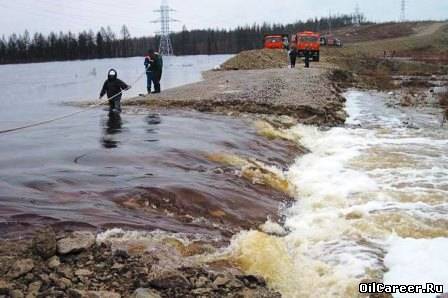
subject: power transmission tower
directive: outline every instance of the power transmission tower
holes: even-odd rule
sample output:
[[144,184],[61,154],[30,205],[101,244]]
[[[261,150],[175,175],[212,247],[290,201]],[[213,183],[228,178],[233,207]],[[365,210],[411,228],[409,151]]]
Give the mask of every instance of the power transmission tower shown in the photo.
[[401,0],[401,9],[400,20],[401,22],[405,22],[406,20],[406,0]]
[[162,0],[161,5],[159,9],[153,11],[160,14],[160,18],[151,23],[161,23],[161,28],[160,32],[155,33],[160,35],[160,39],[159,52],[161,55],[168,56],[172,56],[174,53],[172,43],[169,35],[173,32],[170,29],[170,24],[174,22],[178,22],[178,21],[170,17],[170,13],[176,11],[169,7],[167,0]]
[[359,4],[360,3],[356,2],[355,11],[354,21],[354,25],[355,27],[359,27],[361,24],[361,14]]

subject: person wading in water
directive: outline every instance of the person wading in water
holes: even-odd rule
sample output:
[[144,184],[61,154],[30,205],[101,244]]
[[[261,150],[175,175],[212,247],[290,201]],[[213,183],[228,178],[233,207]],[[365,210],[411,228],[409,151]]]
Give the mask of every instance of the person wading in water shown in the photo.
[[[148,94],[153,93],[161,93],[160,81],[162,77],[163,65],[163,60],[160,54],[154,52],[151,48],[145,58],[144,64],[146,69],[147,81],[147,88]],[[152,83],[154,86],[154,92],[151,92]]]
[[121,105],[122,91],[132,88],[122,81],[117,77],[117,71],[114,69],[110,69],[108,73],[108,78],[104,83],[102,89],[100,93],[100,100],[106,93],[109,101],[110,112],[117,112],[117,113],[121,112]]

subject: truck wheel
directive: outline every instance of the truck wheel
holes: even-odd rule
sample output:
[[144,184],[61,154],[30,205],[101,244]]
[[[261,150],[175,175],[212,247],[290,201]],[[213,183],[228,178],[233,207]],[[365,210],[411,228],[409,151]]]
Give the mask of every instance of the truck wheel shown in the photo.
[[320,58],[320,55],[318,54],[313,57],[313,61],[318,62],[319,62]]

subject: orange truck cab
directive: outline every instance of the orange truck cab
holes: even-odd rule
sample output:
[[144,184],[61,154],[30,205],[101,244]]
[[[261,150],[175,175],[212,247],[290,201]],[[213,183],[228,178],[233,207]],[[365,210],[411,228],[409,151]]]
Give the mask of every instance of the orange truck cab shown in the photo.
[[266,34],[264,37],[264,48],[269,49],[284,49],[288,47],[289,45],[289,36],[286,34]]
[[293,41],[296,45],[298,52],[299,57],[305,57],[305,51],[309,51],[310,57],[315,61],[320,61],[320,46],[321,44],[320,39],[320,35],[321,34],[309,31],[299,32],[294,36]]

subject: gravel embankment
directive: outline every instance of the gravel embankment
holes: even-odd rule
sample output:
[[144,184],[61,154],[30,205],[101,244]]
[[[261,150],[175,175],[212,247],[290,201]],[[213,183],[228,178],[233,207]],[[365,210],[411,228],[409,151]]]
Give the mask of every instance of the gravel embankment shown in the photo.
[[316,63],[306,70],[301,64],[295,69],[284,68],[255,70],[221,71],[211,71],[204,73],[204,81],[172,89],[166,90],[161,94],[131,99],[126,104],[170,108],[192,108],[202,112],[247,113],[282,115],[287,115],[295,118],[302,123],[322,125],[338,125],[344,123],[346,116],[344,109],[344,100],[339,94],[338,89],[329,78],[331,65],[323,63]]

